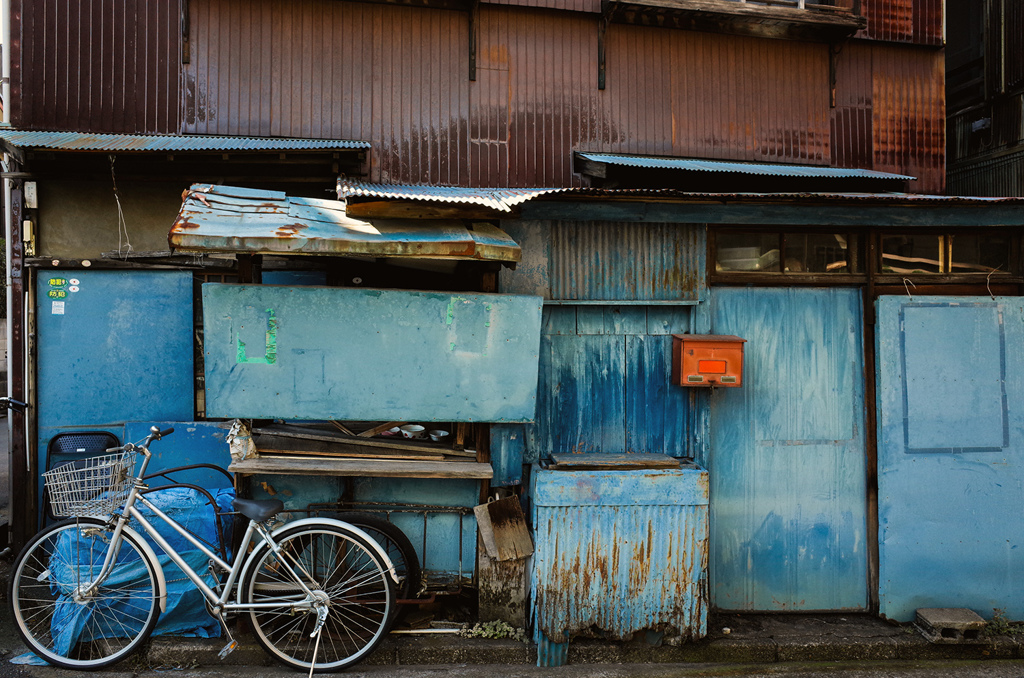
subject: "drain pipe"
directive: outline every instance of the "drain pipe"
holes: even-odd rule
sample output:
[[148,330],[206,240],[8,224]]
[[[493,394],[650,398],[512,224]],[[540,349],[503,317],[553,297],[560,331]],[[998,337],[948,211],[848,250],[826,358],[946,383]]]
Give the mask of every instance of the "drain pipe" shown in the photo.
[[[9,127],[11,106],[10,87],[11,59],[11,0],[0,0],[0,51],[2,55],[0,62],[0,95],[3,105],[2,127]],[[6,338],[7,356],[10,356],[13,337],[13,331],[9,316],[13,304],[11,263],[13,254],[12,249],[12,179],[4,178],[3,195],[5,246],[6,310],[7,308]],[[10,171],[10,158],[4,154],[3,171]],[[12,380],[8,377],[7,396],[12,397]],[[11,422],[8,416],[8,431],[11,432]],[[8,358],[8,375],[10,375],[10,366]]]

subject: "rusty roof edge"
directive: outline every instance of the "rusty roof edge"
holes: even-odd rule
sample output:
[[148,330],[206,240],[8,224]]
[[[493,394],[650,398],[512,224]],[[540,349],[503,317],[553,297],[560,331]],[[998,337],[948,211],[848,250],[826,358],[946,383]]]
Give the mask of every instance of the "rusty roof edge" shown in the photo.
[[449,203],[482,205],[503,212],[511,212],[513,207],[543,195],[562,192],[569,189],[554,187],[519,188],[480,188],[422,185],[376,184],[339,177],[337,187],[339,200],[344,200],[350,197],[377,197],[396,200],[416,200]]
[[916,177],[867,169],[791,163],[768,163],[720,159],[692,158],[630,154],[621,154],[585,151],[576,151],[575,155],[590,161],[604,164],[651,169],[663,169],[699,172],[748,174],[770,176],[825,178],[853,178],[887,180],[915,181]]
[[371,142],[356,140],[321,139],[282,137],[256,137],[213,135],[137,134],[91,133],[64,131],[40,131],[0,128],[0,138],[17,148],[30,149],[38,148],[52,150],[106,152],[172,152],[227,151],[363,151],[371,149]]

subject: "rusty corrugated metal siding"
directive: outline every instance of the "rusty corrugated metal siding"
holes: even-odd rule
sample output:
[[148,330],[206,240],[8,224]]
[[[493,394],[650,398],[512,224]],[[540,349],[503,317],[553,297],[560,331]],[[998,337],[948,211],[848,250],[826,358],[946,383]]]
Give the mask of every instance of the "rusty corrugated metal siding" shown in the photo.
[[882,171],[902,171],[919,177],[918,182],[911,182],[912,191],[928,193],[942,193],[945,185],[945,134],[944,67],[941,53],[897,46],[877,45],[872,48],[873,90],[874,169]]
[[890,42],[900,42],[924,45],[943,45],[943,0],[861,0],[862,12],[868,23],[867,27],[858,33],[857,37]]
[[695,300],[703,283],[703,229],[697,225],[655,224],[620,222],[571,222],[561,221],[552,223],[549,262],[551,300]]
[[686,464],[678,471],[603,471],[575,472],[534,470],[534,518],[535,546],[533,574],[533,607],[537,630],[556,643],[568,642],[570,636],[598,628],[609,638],[624,639],[641,630],[669,630],[684,638],[699,639],[707,633],[707,597],[706,586],[708,519],[706,470]]
[[524,7],[533,7],[593,13],[601,13],[601,0],[489,0],[490,4],[501,5],[512,5]]
[[[828,47],[823,45],[621,25],[608,28],[608,89],[597,89],[597,29],[592,15],[484,5],[479,9],[476,81],[469,81],[468,16],[464,12],[355,3],[309,2],[296,7],[281,0],[212,0],[192,9],[192,63],[185,68],[185,130],[191,133],[331,137],[373,140],[369,180],[390,183],[431,183],[470,186],[579,186],[572,170],[572,150],[585,150],[819,164],[829,164]],[[755,107],[764,113],[755,119],[748,112]]]
[[178,94],[181,57],[180,0],[79,0],[73,3],[60,0],[12,0],[12,123],[25,129],[66,129],[102,132],[178,132]]
[[878,171],[904,173],[918,177],[917,181],[910,184],[914,192],[941,193],[944,187],[945,123],[943,57],[939,51],[889,44],[850,43],[845,46],[837,59],[837,101],[832,113],[832,144],[834,165],[870,168]]

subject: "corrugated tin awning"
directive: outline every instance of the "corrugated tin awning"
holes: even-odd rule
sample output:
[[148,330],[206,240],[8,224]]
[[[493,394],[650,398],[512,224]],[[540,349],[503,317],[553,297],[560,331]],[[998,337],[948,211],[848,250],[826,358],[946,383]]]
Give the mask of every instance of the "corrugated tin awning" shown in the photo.
[[374,184],[345,178],[338,178],[338,196],[341,201],[351,197],[376,197],[393,200],[406,200],[479,205],[503,212],[511,212],[513,207],[537,197],[566,190],[562,188],[477,188],[432,186]]
[[375,219],[368,221],[347,217],[344,202],[288,196],[282,192],[203,184],[196,184],[184,193],[182,207],[170,231],[169,240],[172,249],[183,252],[261,253],[269,254],[356,255],[379,257],[410,257],[440,259],[470,259],[509,262],[520,261],[520,247],[502,230],[486,222],[466,224],[458,220]]
[[789,165],[682,158],[577,152],[578,158],[600,165],[611,165],[636,168],[674,170],[705,173],[722,173],[753,176],[788,177],[823,179],[873,179],[891,181],[911,181],[916,177],[864,169],[806,165]]
[[311,139],[185,135],[90,134],[92,133],[0,129],[0,143],[22,149],[45,149],[66,151],[115,152],[211,152],[234,151],[299,151],[368,150],[371,143],[362,141]]

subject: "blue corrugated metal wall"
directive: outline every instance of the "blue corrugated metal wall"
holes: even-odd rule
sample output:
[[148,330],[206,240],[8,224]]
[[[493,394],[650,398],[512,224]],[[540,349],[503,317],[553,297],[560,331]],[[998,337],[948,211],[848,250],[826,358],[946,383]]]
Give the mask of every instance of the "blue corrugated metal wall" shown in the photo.
[[919,607],[967,607],[987,618],[999,607],[1012,619],[1024,619],[1024,602],[1019,585],[1024,563],[1024,522],[1017,517],[1024,499],[1024,420],[1020,408],[1024,393],[1024,306],[1020,298],[897,297],[879,298],[877,331],[880,612],[889,618],[908,622]]
[[546,306],[542,327],[537,414],[535,423],[526,426],[526,457],[531,462],[555,453],[587,453],[660,452],[676,456],[686,456],[692,447],[690,391],[669,385],[671,362],[671,334],[690,331],[690,306]]
[[744,387],[718,389],[712,394],[710,459],[712,543],[711,578],[713,605],[725,610],[824,610],[863,609],[867,606],[866,477],[864,387],[860,290],[847,289],[797,289],[717,288],[712,291],[713,333],[745,337]]

